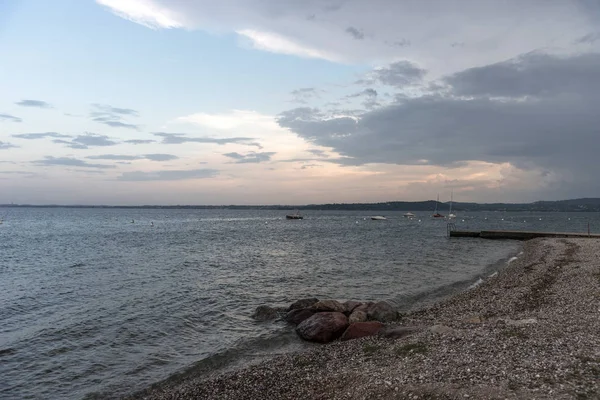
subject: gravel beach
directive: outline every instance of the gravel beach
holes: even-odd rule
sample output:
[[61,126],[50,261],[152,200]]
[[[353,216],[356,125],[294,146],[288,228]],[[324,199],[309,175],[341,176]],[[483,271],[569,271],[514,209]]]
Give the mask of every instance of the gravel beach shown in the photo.
[[592,239],[537,239],[525,243],[523,252],[518,259],[480,285],[428,308],[406,314],[397,324],[402,327],[413,327],[414,333],[398,339],[372,337],[325,345],[303,352],[279,356],[259,364],[210,378],[191,378],[177,382],[165,382],[135,395],[134,399],[467,399],[600,399],[600,241]]

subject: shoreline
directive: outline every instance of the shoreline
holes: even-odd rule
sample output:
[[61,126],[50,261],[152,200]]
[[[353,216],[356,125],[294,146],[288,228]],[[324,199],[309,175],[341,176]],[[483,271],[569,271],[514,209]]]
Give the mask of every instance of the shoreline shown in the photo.
[[[240,356],[229,358],[228,354],[236,350],[230,349],[199,361],[191,366],[184,369],[134,392],[115,398],[132,399],[143,399],[154,391],[163,391],[167,388],[171,388],[183,384],[188,381],[204,381],[213,379],[264,363],[278,357],[305,352],[325,345],[302,340],[294,331],[294,326],[286,323],[291,331],[284,335],[292,337],[299,342],[295,345],[289,343],[270,352],[260,352],[249,355],[248,349],[243,350]],[[470,278],[445,285],[436,289],[407,296],[408,302],[403,302],[399,304],[392,300],[384,300],[396,306],[401,315],[410,314],[432,306],[473,288],[486,281],[508,266],[514,259],[523,254],[522,242],[518,247],[506,255],[493,262],[486,264],[479,274],[475,275]],[[287,307],[287,303],[277,304],[278,307]],[[100,396],[110,396],[109,392],[105,392]]]
[[351,398],[356,399],[379,398],[484,398],[488,399],[521,398],[551,399],[596,398],[600,395],[600,318],[600,243],[587,239],[538,239],[525,243],[523,254],[476,288],[462,292],[424,309],[409,312],[399,322],[400,326],[420,327],[420,332],[395,340],[373,337],[329,344],[305,351],[275,357],[259,364],[208,378],[193,378],[170,384],[157,385],[129,397],[133,399],[217,399],[221,398],[240,399]]

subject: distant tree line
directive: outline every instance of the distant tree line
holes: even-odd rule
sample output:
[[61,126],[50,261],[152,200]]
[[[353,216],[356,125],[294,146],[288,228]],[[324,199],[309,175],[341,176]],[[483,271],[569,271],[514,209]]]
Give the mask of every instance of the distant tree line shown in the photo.
[[[121,208],[132,209],[139,208],[162,209],[221,209],[244,210],[288,210],[292,209],[305,210],[321,210],[325,211],[332,210],[373,211],[433,211],[436,207],[441,211],[449,209],[449,202],[444,203],[431,200],[430,201],[408,202],[398,201],[375,203],[341,203],[298,205],[180,205],[163,206],[151,205],[136,206],[74,205],[38,205],[16,204],[2,204],[0,207],[42,207],[46,208],[55,207],[84,208]],[[553,201],[539,201],[531,203],[477,203],[453,202],[452,209],[458,211],[509,211],[556,212],[596,212],[600,211],[600,198],[582,198],[569,200]]]

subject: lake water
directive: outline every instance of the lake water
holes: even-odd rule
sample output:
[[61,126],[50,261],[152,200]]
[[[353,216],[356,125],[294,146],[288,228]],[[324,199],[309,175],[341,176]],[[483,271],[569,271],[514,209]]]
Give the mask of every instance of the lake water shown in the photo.
[[[286,220],[283,211],[245,210],[0,208],[0,295],[0,399],[42,398],[46,399],[119,398],[180,372],[200,373],[259,360],[264,356],[309,346],[296,337],[292,328],[281,322],[255,322],[249,317],[258,304],[283,306],[303,297],[368,300],[387,300],[404,310],[431,302],[485,277],[519,251],[519,242],[446,238],[446,223],[416,212],[417,218],[409,220],[402,217],[403,212],[386,213],[387,221],[371,221],[364,212],[330,212],[306,211],[304,220]],[[572,231],[587,231],[588,221],[595,233],[600,225],[599,215],[580,213],[493,213],[459,213],[456,227],[468,229],[519,229]]]

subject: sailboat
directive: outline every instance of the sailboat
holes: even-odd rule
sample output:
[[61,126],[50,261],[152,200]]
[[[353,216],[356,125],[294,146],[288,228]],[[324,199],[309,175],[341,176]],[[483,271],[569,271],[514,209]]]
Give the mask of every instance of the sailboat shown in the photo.
[[453,190],[451,193],[451,197],[449,209],[448,219],[452,219],[456,218],[456,215],[452,213],[452,209],[453,195]]
[[437,209],[439,201],[439,195],[438,193],[437,200],[435,206],[434,214],[431,216],[434,218],[444,218],[444,215],[438,213]]

